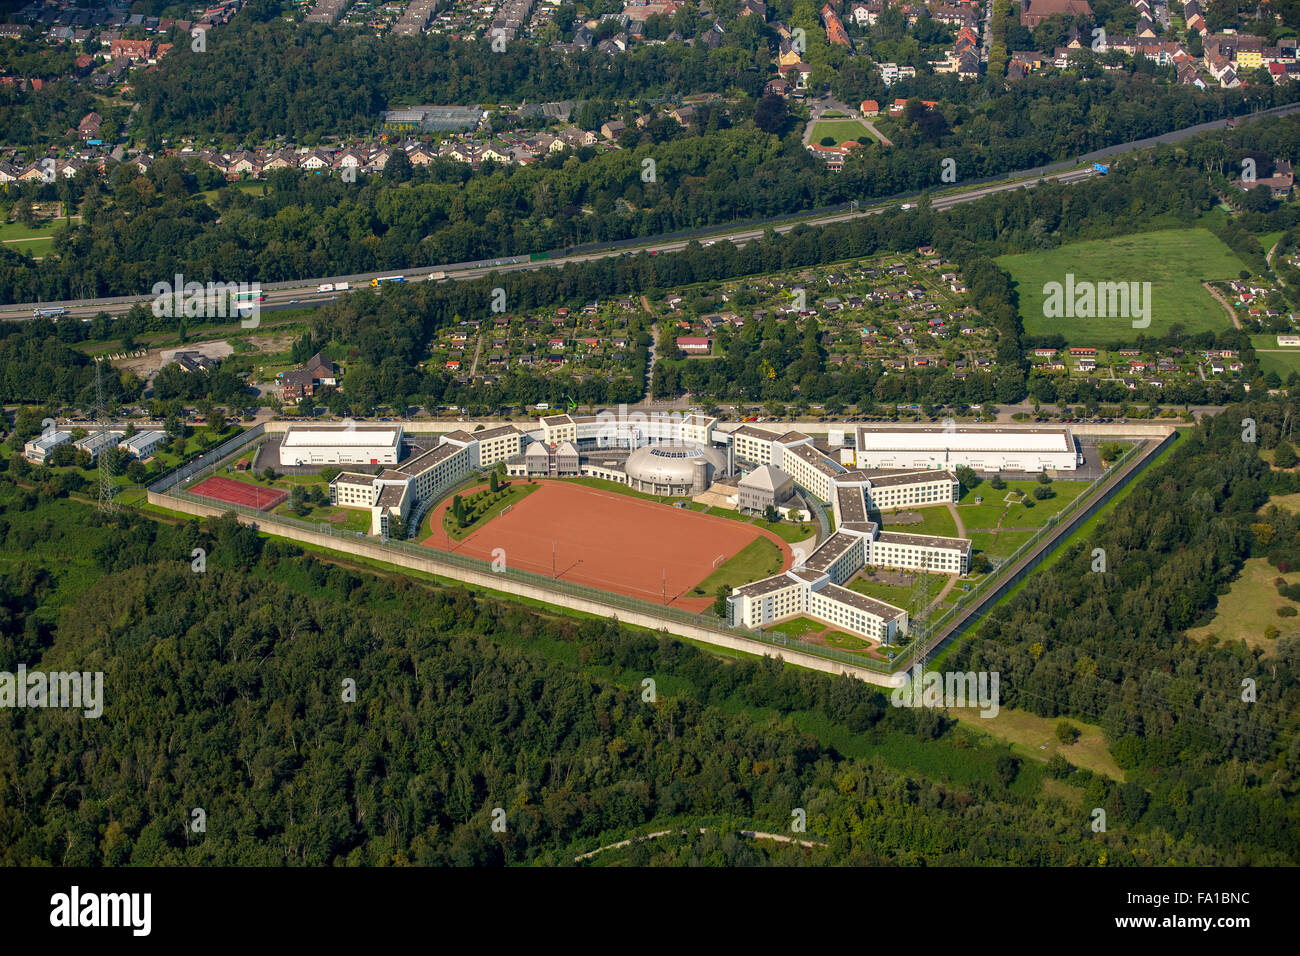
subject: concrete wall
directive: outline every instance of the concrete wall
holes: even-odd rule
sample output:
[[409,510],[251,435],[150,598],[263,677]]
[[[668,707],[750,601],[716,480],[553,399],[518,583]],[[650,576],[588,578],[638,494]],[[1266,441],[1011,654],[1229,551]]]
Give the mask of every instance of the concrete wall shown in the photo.
[[[788,648],[777,650],[770,645],[740,636],[616,606],[519,581],[503,575],[472,570],[438,561],[438,551],[430,548],[428,558],[390,549],[366,539],[347,540],[270,521],[261,524],[253,517],[237,514],[238,521],[280,537],[437,575],[471,585],[614,619],[626,624],[658,630],[705,643],[758,656],[778,657],[791,664],[830,674],[845,674],[884,687],[894,686],[888,675]],[[202,517],[220,517],[224,509],[149,491],[149,503],[172,510]]]

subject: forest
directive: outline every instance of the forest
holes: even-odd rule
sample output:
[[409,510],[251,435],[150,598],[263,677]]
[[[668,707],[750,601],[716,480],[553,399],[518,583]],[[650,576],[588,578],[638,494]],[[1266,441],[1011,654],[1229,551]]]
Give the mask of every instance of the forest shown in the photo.
[[[1066,764],[1025,761],[931,710],[895,709],[869,685],[748,659],[721,659],[667,636],[633,631],[612,621],[549,616],[481,594],[348,567],[224,520],[168,523],[126,511],[107,519],[53,485],[1,474],[0,667],[103,670],[106,708],[98,722],[58,711],[9,711],[0,723],[0,859],[6,864],[508,865],[569,863],[576,853],[668,821],[719,830],[698,852],[673,843],[655,852],[712,862],[1110,865],[1287,863],[1300,852],[1296,800],[1299,639],[1282,636],[1266,661],[1238,646],[1192,645],[1179,632],[1205,615],[1243,557],[1266,551],[1249,525],[1269,490],[1294,491],[1295,476],[1269,473],[1235,423],[1246,414],[1258,418],[1260,447],[1278,443],[1287,407],[1276,401],[1236,407],[1191,433],[1089,541],[1037,576],[961,650],[961,666],[1001,668],[1004,706],[1100,722],[1126,784]],[[809,834],[824,850],[743,851],[728,834],[747,826],[785,833],[793,808],[807,810]],[[1111,574],[1089,574],[1087,546],[1107,547]],[[1243,675],[1259,682],[1258,705],[1234,705]],[[1107,809],[1108,831],[1091,833],[1088,807]],[[187,827],[193,807],[206,811],[206,833]],[[653,703],[640,696],[646,675],[660,688]],[[206,571],[192,571],[193,548],[206,550]],[[505,810],[505,833],[489,826],[496,807]],[[344,701],[344,679],[356,681],[356,702]]]

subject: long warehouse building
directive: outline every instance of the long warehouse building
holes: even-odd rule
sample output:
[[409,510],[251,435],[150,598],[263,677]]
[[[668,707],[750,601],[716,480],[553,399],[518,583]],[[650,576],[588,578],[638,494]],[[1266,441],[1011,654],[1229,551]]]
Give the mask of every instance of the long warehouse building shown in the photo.
[[1025,429],[994,427],[984,428],[907,425],[893,426],[860,425],[856,429],[855,463],[858,469],[885,470],[911,470],[952,469],[963,465],[978,471],[1075,471],[1082,462],[1072,434],[1066,428],[1043,428]]

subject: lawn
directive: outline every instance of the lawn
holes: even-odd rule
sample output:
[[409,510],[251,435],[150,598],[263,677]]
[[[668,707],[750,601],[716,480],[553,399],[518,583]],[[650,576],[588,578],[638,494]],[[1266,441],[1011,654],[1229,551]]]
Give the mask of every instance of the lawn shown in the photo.
[[[757,528],[772,532],[786,542],[792,544],[805,540],[814,534],[815,524],[811,522],[805,523],[794,523],[787,521],[769,522],[756,516],[742,513],[733,509],[713,507],[700,509],[706,514],[753,525]],[[693,503],[690,507],[694,510]]]
[[[846,586],[851,590],[875,599],[906,610],[911,615],[918,613],[920,609],[913,597],[914,587],[905,585],[889,585],[856,577]],[[930,593],[932,599],[944,585],[943,577],[935,576]],[[915,580],[914,573],[911,578]]]
[[[1300,372],[1300,349],[1290,349],[1285,352],[1265,352],[1257,351],[1256,354],[1261,374],[1266,375],[1270,372],[1275,372],[1285,381],[1291,372]],[[1272,347],[1277,349],[1275,337]]]
[[983,732],[1011,743],[1013,751],[1020,755],[1045,762],[1058,752],[1074,766],[1120,781],[1125,779],[1124,773],[1115,763],[1107,747],[1100,727],[1069,718],[1063,718],[1082,733],[1073,744],[1063,744],[1056,738],[1055,729],[1059,718],[1042,718],[1027,712],[1003,707],[994,718],[983,718],[977,713],[956,708],[950,713],[968,729]]
[[[1110,341],[1132,341],[1142,334],[1149,338],[1164,335],[1175,322],[1190,334],[1231,328],[1231,322],[1223,306],[1200,284],[1205,281],[1236,279],[1246,265],[1214,235],[1204,228],[1185,228],[1074,243],[1056,249],[997,258],[998,265],[1010,272],[1017,286],[1025,331],[1028,335],[1062,334],[1070,345],[1092,346]],[[1150,327],[1134,329],[1131,318],[1051,318],[1044,316],[1045,283],[1065,283],[1067,274],[1074,274],[1076,286],[1080,282],[1151,282]]]
[[1278,594],[1273,582],[1278,577],[1283,577],[1289,585],[1300,581],[1300,572],[1281,573],[1263,558],[1251,558],[1246,561],[1238,578],[1233,581],[1227,594],[1220,595],[1214,615],[1208,624],[1187,630],[1189,639],[1200,640],[1216,634],[1222,642],[1245,641],[1249,647],[1263,649],[1265,656],[1275,656],[1277,640],[1264,637],[1265,629],[1272,625],[1283,635],[1300,633],[1300,617],[1282,618],[1275,612],[1282,607],[1292,607],[1300,611],[1300,605]]
[[634,490],[623,484],[599,478],[590,477],[565,478],[562,480],[605,491],[609,491],[640,499],[670,504],[678,502],[688,502],[690,498],[657,495],[640,492]]
[[833,631],[825,634],[825,641],[829,646],[849,650],[866,650],[872,647],[871,642],[859,637],[840,631]]
[[788,637],[801,637],[808,634],[815,634],[824,631],[830,626],[826,623],[813,620],[807,617],[799,616],[771,624],[769,630],[785,634]]
[[[301,521],[326,522],[335,530],[369,532],[371,527],[371,515],[367,509],[349,508],[338,506],[323,505],[311,506],[306,514],[299,515],[293,511],[291,505],[287,502],[273,509],[273,514]],[[330,520],[340,515],[344,516],[342,521]]]
[[[1049,487],[1056,492],[1055,497],[1041,501],[1035,500],[1033,508],[1026,508],[1023,503],[1007,504],[1004,499],[1008,492],[1013,490],[1031,498],[1037,482],[1033,480],[1021,480],[1007,481],[1004,490],[994,490],[986,479],[973,490],[964,492],[957,506],[959,515],[968,533],[978,529],[991,530],[998,527],[998,519],[1002,515],[1001,527],[1008,528],[1040,527],[1086,489],[1089,483],[1081,480],[1054,480]],[[976,496],[983,496],[982,504],[973,504]]]
[[819,143],[824,137],[832,137],[835,141],[835,145],[839,145],[846,141],[852,140],[867,144],[875,142],[875,139],[860,121],[853,119],[823,119],[815,121],[809,142],[814,145]]
[[751,542],[696,586],[692,593],[698,596],[713,596],[720,585],[725,585],[730,589],[777,574],[781,569],[784,559],[780,548],[766,537],[760,537]]
[[36,257],[44,256],[52,247],[53,243],[52,237],[56,226],[63,223],[63,219],[55,221],[45,221],[34,227],[29,227],[21,223],[0,223],[0,244],[6,249],[25,255]]
[[[955,537],[957,533],[956,524],[948,508],[940,505],[914,509],[900,509],[890,512],[881,512],[880,516],[882,529],[894,532],[947,537]],[[910,512],[921,515],[923,519],[921,523],[903,523],[892,520],[898,514]]]

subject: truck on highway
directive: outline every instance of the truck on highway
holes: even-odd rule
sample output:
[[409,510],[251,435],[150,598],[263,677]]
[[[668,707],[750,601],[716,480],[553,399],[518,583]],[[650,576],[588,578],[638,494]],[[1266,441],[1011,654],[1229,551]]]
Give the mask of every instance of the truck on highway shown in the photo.
[[351,285],[347,282],[340,282],[334,284],[334,292],[348,291]]
[[395,275],[385,277],[375,278],[371,280],[371,287],[378,287],[385,283],[400,283],[405,282],[405,277],[402,275]]
[[318,293],[333,292],[334,290],[334,285],[330,283],[326,283],[318,286],[317,291]]
[[428,276],[429,281],[441,282],[447,280],[447,274],[443,271],[434,271]]

